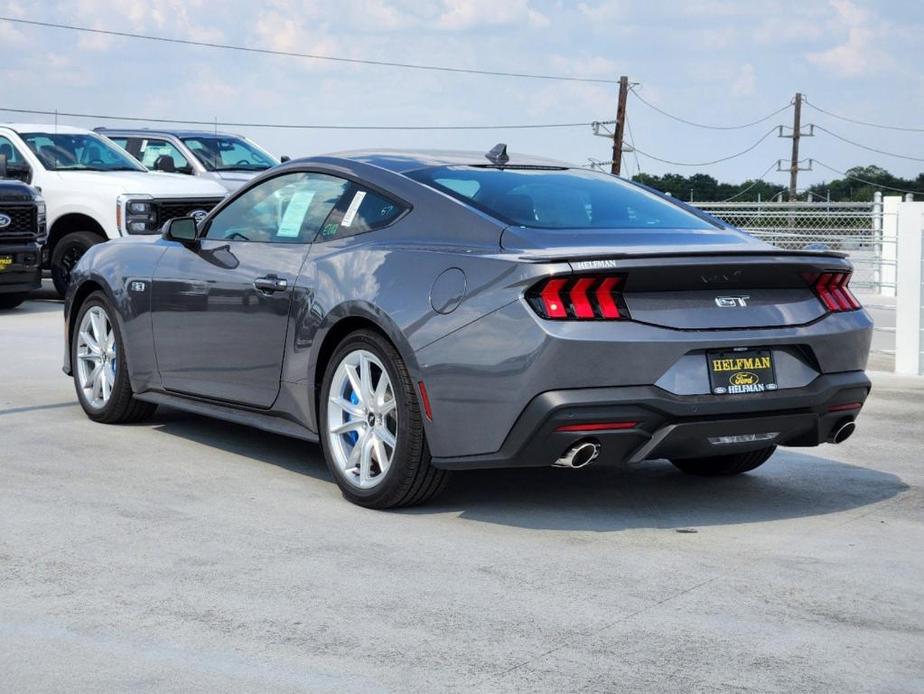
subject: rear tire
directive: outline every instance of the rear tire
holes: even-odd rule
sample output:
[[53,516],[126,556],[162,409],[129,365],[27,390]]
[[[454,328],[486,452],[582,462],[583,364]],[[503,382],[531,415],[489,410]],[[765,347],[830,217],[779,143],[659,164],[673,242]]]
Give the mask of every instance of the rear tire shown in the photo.
[[[383,509],[422,504],[441,492],[448,482],[449,472],[433,467],[423,427],[421,413],[414,384],[398,352],[387,339],[372,330],[360,330],[347,336],[336,349],[327,366],[321,389],[319,427],[321,443],[327,464],[344,497],[351,502],[368,508]],[[353,388],[351,378],[363,382],[363,368],[368,369],[368,389],[375,397],[364,397]],[[388,406],[370,405],[379,402],[378,386],[384,377],[389,382],[381,390],[381,399]],[[363,459],[364,444],[368,441],[370,453]],[[379,455],[387,459],[384,468],[378,461]],[[330,402],[332,393],[340,404]],[[332,430],[336,427],[344,430],[338,433]]]
[[[116,315],[104,293],[98,291],[91,294],[80,308],[71,339],[71,359],[73,378],[78,399],[87,416],[93,421],[110,424],[139,422],[151,416],[156,409],[156,405],[135,399],[130,383],[125,349]],[[96,349],[89,347],[87,343],[97,345]],[[101,374],[105,377],[100,380],[94,377]],[[104,356],[96,357],[97,352]]]
[[97,234],[90,232],[81,231],[67,234],[58,241],[53,250],[50,264],[53,283],[56,290],[61,297],[65,295],[72,271],[86,251],[91,247],[106,240]]
[[9,294],[0,294],[0,310],[7,310],[16,308],[26,300],[28,296],[28,293],[13,293]]
[[728,455],[697,458],[671,459],[671,463],[686,474],[709,477],[735,475],[754,470],[768,460],[775,453],[776,445],[768,448],[750,452]]

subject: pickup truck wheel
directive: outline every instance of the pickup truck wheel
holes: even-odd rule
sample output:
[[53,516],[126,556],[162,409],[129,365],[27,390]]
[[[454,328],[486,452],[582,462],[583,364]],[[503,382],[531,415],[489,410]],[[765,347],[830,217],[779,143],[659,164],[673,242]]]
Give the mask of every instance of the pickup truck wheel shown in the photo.
[[96,233],[82,231],[69,233],[59,240],[55,246],[51,259],[51,274],[55,288],[59,295],[64,296],[70,280],[71,272],[85,252],[91,247],[105,240]]
[[0,294],[0,310],[6,310],[15,308],[25,301],[28,296],[28,293],[13,293],[9,294]]
[[137,400],[134,396],[129,379],[126,352],[114,310],[103,292],[97,291],[90,295],[80,309],[71,340],[71,360],[74,382],[79,401],[87,416],[94,421],[105,423],[124,423],[137,422],[147,418],[155,411],[156,405]]
[[750,471],[760,466],[774,454],[776,446],[754,451],[736,454],[698,458],[671,459],[671,463],[683,472],[692,475],[712,477],[736,475]]

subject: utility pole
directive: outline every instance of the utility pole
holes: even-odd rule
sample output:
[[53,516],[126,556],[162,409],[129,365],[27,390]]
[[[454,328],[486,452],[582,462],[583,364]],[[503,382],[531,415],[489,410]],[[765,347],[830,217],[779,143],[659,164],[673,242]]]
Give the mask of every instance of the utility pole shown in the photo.
[[625,124],[626,108],[629,84],[627,75],[620,76],[619,87],[619,93],[616,120],[613,137],[613,151],[611,169],[611,174],[618,175],[621,173],[621,165]]
[[789,198],[790,202],[795,201],[797,193],[799,165],[799,146],[800,142],[802,93],[796,93],[794,104],[791,164],[790,171]]

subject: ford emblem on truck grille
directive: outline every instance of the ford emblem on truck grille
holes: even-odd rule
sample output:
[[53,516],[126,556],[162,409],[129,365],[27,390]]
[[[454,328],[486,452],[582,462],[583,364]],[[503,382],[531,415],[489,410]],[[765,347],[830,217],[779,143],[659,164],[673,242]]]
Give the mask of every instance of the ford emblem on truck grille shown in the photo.
[[7,228],[12,222],[12,218],[4,214],[0,214],[0,228]]
[[193,218],[198,225],[204,220],[208,213],[206,210],[198,209],[191,212],[189,216]]

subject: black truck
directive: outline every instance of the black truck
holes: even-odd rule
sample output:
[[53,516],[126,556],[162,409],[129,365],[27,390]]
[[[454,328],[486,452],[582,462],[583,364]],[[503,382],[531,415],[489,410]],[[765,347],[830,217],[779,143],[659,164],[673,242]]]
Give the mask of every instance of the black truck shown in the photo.
[[41,286],[42,249],[47,237],[45,204],[37,189],[18,181],[0,179],[0,310],[15,308],[27,298],[30,292]]

